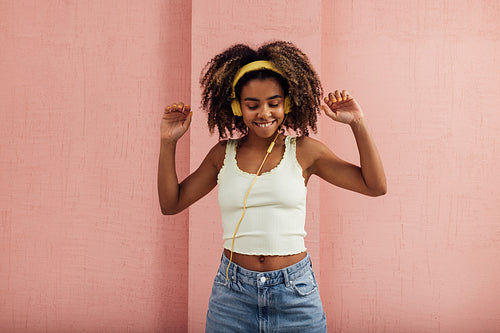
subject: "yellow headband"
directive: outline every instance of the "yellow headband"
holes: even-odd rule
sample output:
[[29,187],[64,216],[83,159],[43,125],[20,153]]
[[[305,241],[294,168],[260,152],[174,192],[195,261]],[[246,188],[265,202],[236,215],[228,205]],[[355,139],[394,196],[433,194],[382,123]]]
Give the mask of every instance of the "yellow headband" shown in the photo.
[[[250,72],[255,71],[267,69],[277,73],[282,76],[283,76],[282,72],[277,69],[270,61],[263,60],[259,60],[250,63],[242,67],[237,73],[234,80],[233,80],[231,97],[232,99],[231,107],[234,115],[238,116],[242,116],[241,106],[239,101],[236,97],[235,88],[239,80],[246,74]],[[285,100],[284,110],[286,114],[290,112],[290,103],[288,95]]]

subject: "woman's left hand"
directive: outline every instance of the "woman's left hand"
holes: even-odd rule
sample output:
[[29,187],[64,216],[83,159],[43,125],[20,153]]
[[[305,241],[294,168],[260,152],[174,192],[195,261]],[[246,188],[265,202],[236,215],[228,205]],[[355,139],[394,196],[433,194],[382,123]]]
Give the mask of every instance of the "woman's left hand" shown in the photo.
[[339,122],[351,125],[353,125],[365,117],[360,106],[350,94],[345,90],[341,91],[337,90],[333,93],[329,93],[327,97],[324,98],[324,102],[326,103],[328,107],[323,105],[322,107],[326,115],[332,119]]

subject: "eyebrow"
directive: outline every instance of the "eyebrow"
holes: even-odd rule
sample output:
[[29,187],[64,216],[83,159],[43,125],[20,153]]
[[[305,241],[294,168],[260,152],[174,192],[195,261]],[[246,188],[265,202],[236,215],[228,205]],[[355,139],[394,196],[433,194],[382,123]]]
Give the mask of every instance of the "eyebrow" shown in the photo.
[[[243,100],[245,101],[254,101],[259,102],[260,100],[256,98],[248,97]],[[270,100],[278,98],[282,98],[284,97],[278,94],[273,96],[272,96],[266,99],[269,100]]]

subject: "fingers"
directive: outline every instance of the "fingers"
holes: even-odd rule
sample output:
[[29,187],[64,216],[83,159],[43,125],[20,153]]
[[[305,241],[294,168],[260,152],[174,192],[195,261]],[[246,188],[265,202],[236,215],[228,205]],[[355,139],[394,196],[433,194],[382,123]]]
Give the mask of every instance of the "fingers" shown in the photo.
[[352,99],[351,95],[345,90],[339,91],[341,90],[335,90],[335,92],[330,92],[327,97],[326,96],[324,100],[327,105],[330,106],[334,103],[336,103],[348,101]]
[[184,114],[186,114],[190,113],[191,109],[190,105],[180,102],[175,104],[169,105],[165,108],[165,112],[167,113],[174,112],[180,112]]
[[186,130],[188,129],[191,123],[192,118],[192,114],[194,113],[190,112],[189,113],[185,120],[183,124],[183,128]]
[[329,108],[328,108],[323,105],[321,105],[321,107],[324,113],[329,117],[333,119],[335,119],[337,115],[336,112],[333,111]]

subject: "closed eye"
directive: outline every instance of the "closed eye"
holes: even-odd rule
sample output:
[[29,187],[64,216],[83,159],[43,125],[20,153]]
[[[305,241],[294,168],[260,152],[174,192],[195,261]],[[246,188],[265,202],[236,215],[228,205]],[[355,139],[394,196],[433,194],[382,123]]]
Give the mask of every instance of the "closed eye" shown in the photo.
[[[267,100],[269,107],[274,108],[279,107],[282,102],[283,98],[283,97],[279,95],[275,95],[273,96],[268,98]],[[251,103],[253,104],[246,104],[246,107],[251,110],[255,110],[259,107],[260,103],[255,104]],[[260,102],[259,100],[255,98],[248,97],[244,99],[244,101],[249,102]]]

